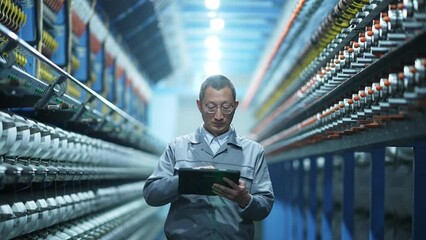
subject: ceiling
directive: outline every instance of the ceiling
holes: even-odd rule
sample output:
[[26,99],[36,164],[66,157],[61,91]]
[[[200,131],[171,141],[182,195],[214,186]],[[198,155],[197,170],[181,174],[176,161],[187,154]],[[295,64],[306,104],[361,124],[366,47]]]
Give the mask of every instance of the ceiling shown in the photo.
[[[248,87],[258,65],[264,54],[280,20],[285,0],[221,0],[218,10],[210,10],[206,8],[204,0],[127,0],[123,1],[109,0],[97,0],[96,5],[96,10],[109,24],[110,30],[120,41],[131,54],[132,59],[147,78],[151,86],[155,86],[162,82],[175,86],[179,85],[184,89],[193,82],[192,78],[199,78],[208,74],[205,70],[205,64],[209,62],[208,49],[205,43],[207,37],[212,36],[217,37],[220,41],[218,48],[221,52],[220,61],[217,54],[212,56],[218,64],[220,72],[235,80],[239,81],[238,86],[244,88]],[[215,30],[210,27],[210,20],[219,18],[224,20],[224,27],[220,30]]]

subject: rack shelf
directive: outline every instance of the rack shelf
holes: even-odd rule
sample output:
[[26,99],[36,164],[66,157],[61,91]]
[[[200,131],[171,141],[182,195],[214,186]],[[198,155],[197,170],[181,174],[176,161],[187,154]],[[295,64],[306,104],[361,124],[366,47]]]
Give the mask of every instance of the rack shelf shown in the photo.
[[260,141],[284,129],[292,126],[321,111],[324,107],[324,103],[333,103],[354,93],[354,90],[371,83],[373,79],[379,77],[385,73],[389,73],[391,69],[397,69],[401,67],[401,63],[408,62],[409,60],[413,60],[418,56],[426,54],[426,50],[424,48],[424,42],[426,42],[426,32],[423,32],[404,44],[389,52],[385,55],[362,70],[352,77],[343,82],[334,89],[326,93],[321,97],[298,111],[290,115],[285,113],[280,115],[264,129],[258,137]]
[[[42,81],[27,73],[21,68],[16,66],[6,58],[0,59],[0,71],[3,76],[13,76],[21,84],[18,87],[13,84],[4,84],[2,88],[3,94],[0,95],[1,101],[1,108],[18,113],[24,116],[42,120],[44,122],[57,125],[65,129],[69,129],[77,132],[99,137],[112,142],[132,147],[152,153],[159,154],[162,150],[155,138],[142,123],[137,120],[76,79],[61,68],[56,65],[4,26],[0,24],[0,34],[6,39],[3,44],[2,53],[8,52],[11,53],[18,47],[25,50],[40,61],[47,65],[55,73],[56,81],[49,83]],[[86,101],[83,102],[70,95],[67,90],[71,85],[79,92],[77,93],[86,95]],[[100,105],[108,109],[105,113],[98,111]]]

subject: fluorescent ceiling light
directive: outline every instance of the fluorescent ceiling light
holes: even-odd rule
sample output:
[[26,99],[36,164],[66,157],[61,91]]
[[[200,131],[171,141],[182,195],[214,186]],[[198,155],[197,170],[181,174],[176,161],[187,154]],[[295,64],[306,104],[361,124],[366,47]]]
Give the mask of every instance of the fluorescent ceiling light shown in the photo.
[[220,39],[216,36],[208,36],[205,40],[204,42],[206,47],[210,49],[218,49],[220,46]]
[[217,15],[218,14],[214,11],[210,11],[208,14],[208,17],[212,19],[216,17]]
[[207,8],[211,10],[215,10],[219,8],[220,4],[220,0],[205,0],[205,4],[206,8]]
[[205,63],[204,68],[206,75],[220,74],[221,73],[220,68],[218,62],[212,61],[208,61],[210,62]]
[[207,53],[207,55],[208,59],[213,61],[217,61],[221,60],[222,56],[222,51],[219,49],[210,49]]
[[212,30],[219,31],[223,29],[225,24],[224,20],[221,18],[215,18],[210,20],[210,27]]

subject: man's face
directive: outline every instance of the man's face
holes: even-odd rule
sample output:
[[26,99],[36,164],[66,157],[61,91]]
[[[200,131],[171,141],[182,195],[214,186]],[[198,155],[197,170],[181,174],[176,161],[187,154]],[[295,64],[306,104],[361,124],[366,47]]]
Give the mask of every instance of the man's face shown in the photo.
[[228,131],[234,115],[236,109],[238,105],[238,101],[234,101],[231,89],[227,87],[217,90],[211,87],[208,87],[205,92],[205,95],[203,101],[197,100],[197,104],[198,108],[201,112],[204,123],[204,128],[208,131],[214,136],[218,136]]

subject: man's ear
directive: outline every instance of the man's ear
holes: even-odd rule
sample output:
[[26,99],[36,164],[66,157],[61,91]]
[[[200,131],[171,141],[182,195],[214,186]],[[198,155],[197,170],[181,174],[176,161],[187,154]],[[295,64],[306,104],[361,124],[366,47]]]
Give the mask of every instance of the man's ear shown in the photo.
[[235,100],[234,103],[234,109],[238,109],[237,108],[239,104],[239,101],[237,100]]
[[197,106],[200,112],[202,112],[202,105],[200,100],[198,99],[196,100]]

